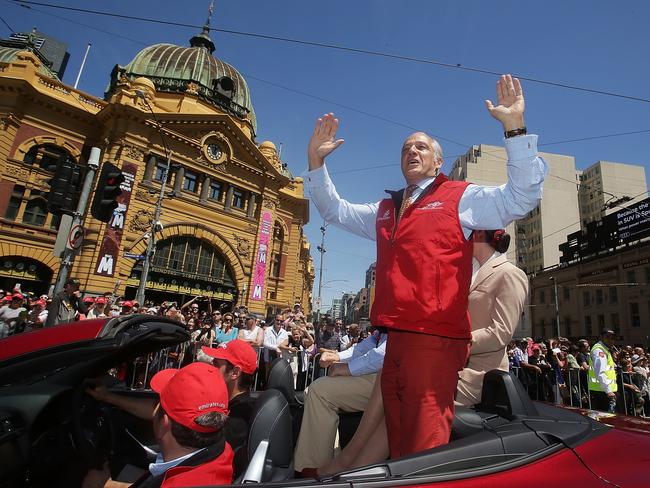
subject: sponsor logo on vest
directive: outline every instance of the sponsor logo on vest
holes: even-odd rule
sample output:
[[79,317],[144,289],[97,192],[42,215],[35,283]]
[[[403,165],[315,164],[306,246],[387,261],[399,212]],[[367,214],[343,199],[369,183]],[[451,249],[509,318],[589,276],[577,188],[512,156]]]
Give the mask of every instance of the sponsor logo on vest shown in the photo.
[[382,221],[389,220],[391,217],[391,209],[387,210],[386,211],[382,216],[377,219],[378,221]]
[[444,202],[440,201],[433,201],[421,207],[416,208],[416,210],[436,210],[441,208],[444,206]]

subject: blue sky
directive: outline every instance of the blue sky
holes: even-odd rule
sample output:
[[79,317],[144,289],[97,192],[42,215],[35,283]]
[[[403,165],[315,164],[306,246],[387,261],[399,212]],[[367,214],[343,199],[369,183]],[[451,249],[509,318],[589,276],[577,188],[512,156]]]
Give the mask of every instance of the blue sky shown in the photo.
[[[212,27],[328,43],[476,67],[650,99],[650,66],[648,62],[650,3],[642,1],[554,1],[537,2],[493,1],[348,1],[310,2],[301,0],[216,1]],[[501,127],[487,114],[482,100],[494,97],[495,76],[423,64],[216,32],[212,32],[216,56],[236,67],[247,78],[258,120],[258,141],[271,140],[283,146],[283,158],[296,176],[304,172],[306,145],[315,119],[322,113],[333,111],[341,118],[340,136],[347,141],[327,162],[340,194],[354,202],[378,201],[384,189],[404,186],[398,163],[401,143],[411,131],[399,123],[439,136],[446,156],[445,170],[473,144],[501,144]],[[71,58],[64,81],[73,84],[87,41],[93,44],[79,88],[101,97],[114,64],[126,65],[143,46],[165,41],[185,46],[198,29],[173,27],[38,7],[28,10],[8,0],[0,0],[0,15],[14,30],[25,31],[34,26],[68,43]],[[650,129],[650,104],[525,82],[528,130],[540,135],[540,143]],[[374,259],[374,244],[328,227],[324,273],[323,304],[347,290],[358,290],[363,284],[366,268]],[[58,4],[199,25],[205,21],[209,0],[157,1],[57,0]],[[543,150],[575,156],[578,169],[602,159],[648,165],[649,133],[548,146]],[[313,205],[307,231],[317,268],[320,219]],[[312,98],[273,85],[280,85],[321,98]],[[8,29],[0,24],[0,35],[7,36]],[[77,23],[92,25],[104,33]]]

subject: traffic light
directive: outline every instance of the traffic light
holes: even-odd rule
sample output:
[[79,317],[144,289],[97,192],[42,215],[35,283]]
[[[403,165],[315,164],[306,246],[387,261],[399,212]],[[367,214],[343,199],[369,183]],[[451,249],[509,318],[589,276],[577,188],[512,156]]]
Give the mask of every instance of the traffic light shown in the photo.
[[48,211],[53,214],[58,215],[66,213],[74,213],[80,191],[82,178],[82,168],[76,164],[66,155],[62,155],[58,159],[52,178],[48,182],[50,189],[47,200]]
[[115,209],[118,205],[116,199],[122,192],[120,185],[126,180],[120,168],[113,164],[108,162],[104,162],[101,171],[97,184],[91,209],[91,215],[98,220],[104,222],[109,222]]

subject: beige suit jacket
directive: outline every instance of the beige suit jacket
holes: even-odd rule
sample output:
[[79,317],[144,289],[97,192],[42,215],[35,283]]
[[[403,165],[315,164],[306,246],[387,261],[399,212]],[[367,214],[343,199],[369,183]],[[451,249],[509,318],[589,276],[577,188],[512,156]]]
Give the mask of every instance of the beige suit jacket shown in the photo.
[[472,331],[472,346],[467,367],[460,372],[456,402],[461,405],[470,406],[480,402],[484,372],[494,369],[508,370],[506,347],[511,340],[522,314],[528,291],[528,280],[524,272],[509,262],[504,254],[485,263],[479,270],[475,279],[470,288],[469,301],[469,309]]

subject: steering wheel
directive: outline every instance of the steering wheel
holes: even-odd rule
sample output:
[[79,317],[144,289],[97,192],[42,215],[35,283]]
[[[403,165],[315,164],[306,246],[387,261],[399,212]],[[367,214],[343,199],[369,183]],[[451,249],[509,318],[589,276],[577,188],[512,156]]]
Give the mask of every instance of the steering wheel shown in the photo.
[[89,395],[85,393],[88,383],[84,382],[75,388],[72,401],[72,435],[77,453],[85,462],[89,466],[99,467],[108,459],[112,451],[114,435],[110,407],[94,399]]

